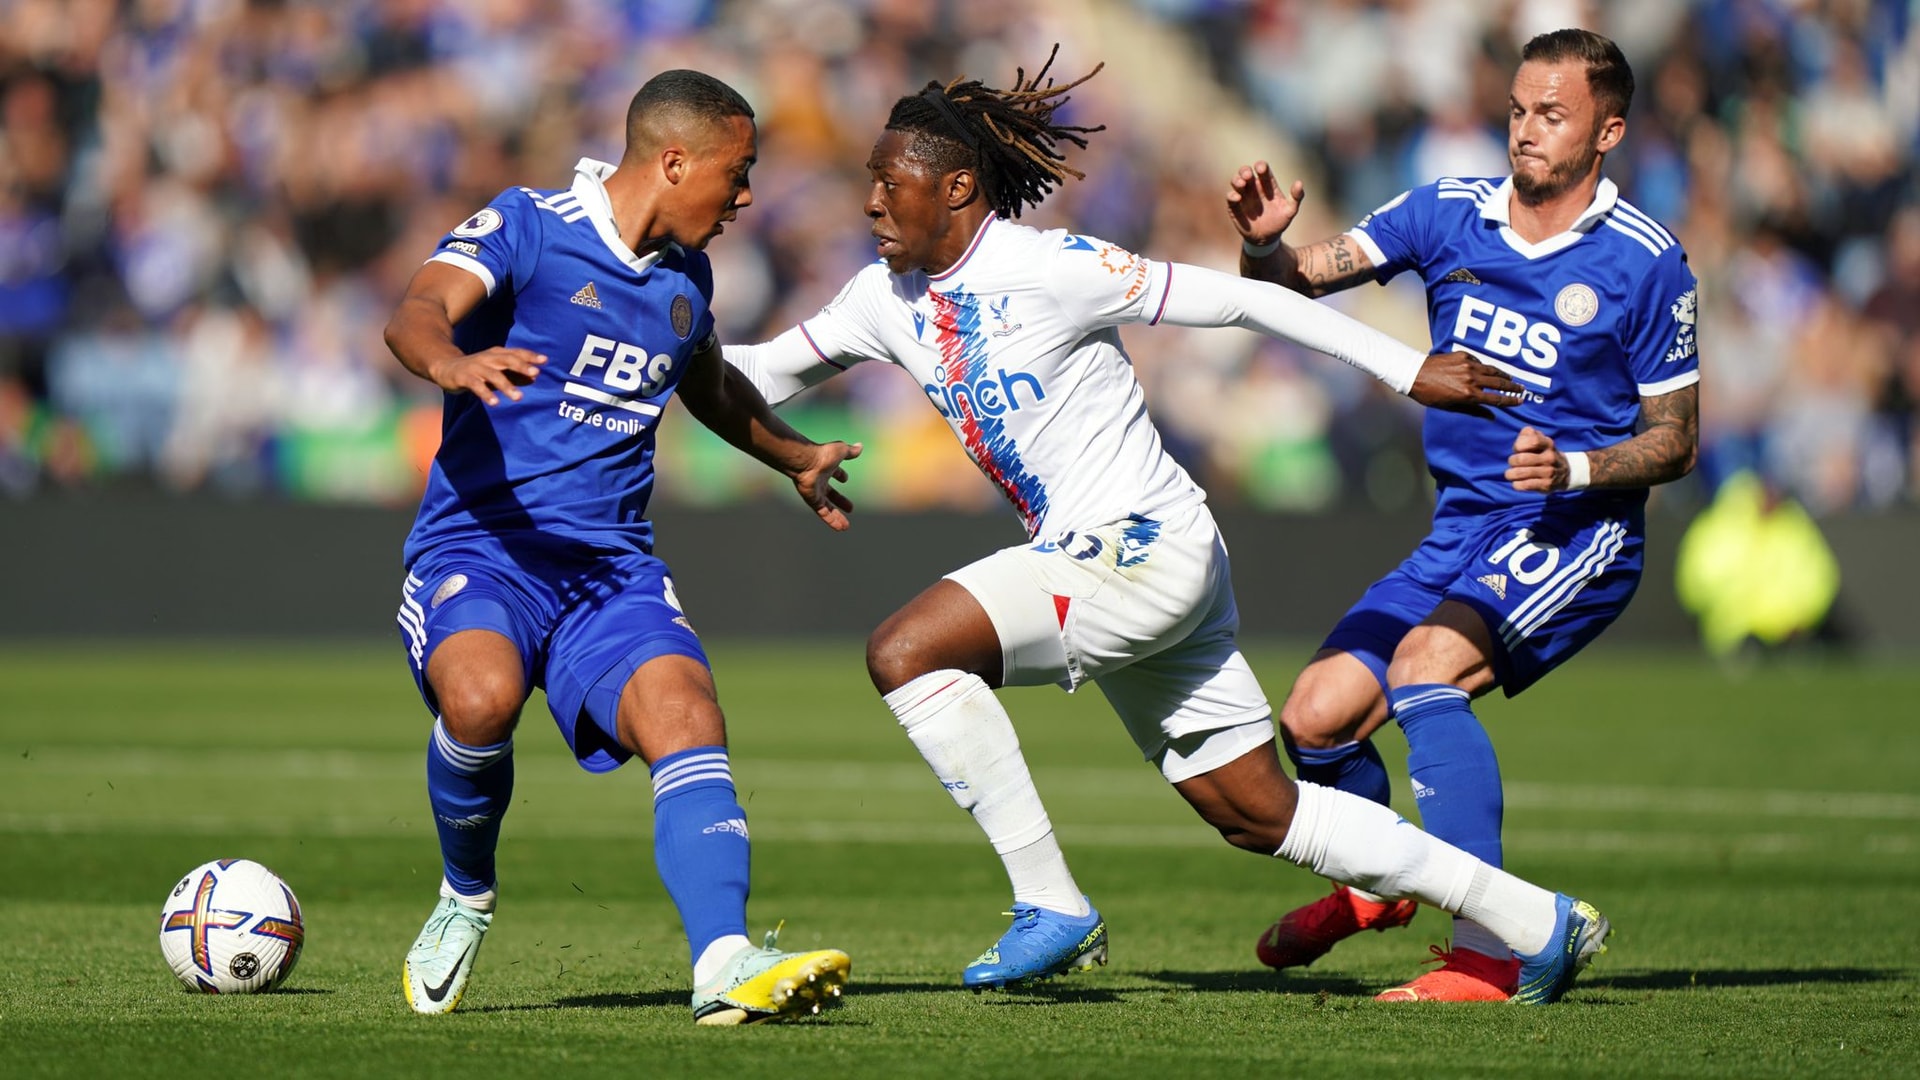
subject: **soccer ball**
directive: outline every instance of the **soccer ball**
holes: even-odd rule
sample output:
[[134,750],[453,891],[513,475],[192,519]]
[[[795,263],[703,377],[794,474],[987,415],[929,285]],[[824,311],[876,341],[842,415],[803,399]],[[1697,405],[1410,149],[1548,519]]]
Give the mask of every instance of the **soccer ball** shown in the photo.
[[194,868],[171,890],[160,915],[159,946],[172,971],[190,991],[224,994],[264,992],[277,986],[293,971],[305,941],[301,908],[291,889],[274,873],[257,862],[241,859],[222,859]]

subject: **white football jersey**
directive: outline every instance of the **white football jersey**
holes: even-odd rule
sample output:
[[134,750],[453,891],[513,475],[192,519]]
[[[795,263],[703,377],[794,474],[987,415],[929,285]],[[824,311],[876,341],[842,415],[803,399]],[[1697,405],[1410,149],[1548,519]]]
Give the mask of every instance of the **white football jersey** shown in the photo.
[[1045,232],[989,216],[964,256],[944,274],[891,274],[882,262],[865,267],[820,313],[766,346],[727,348],[727,355],[774,403],[861,361],[895,362],[911,373],[984,474],[1007,496],[1033,538],[1050,538],[1136,516],[1156,519],[1205,500],[1204,492],[1165,451],[1118,333],[1121,324],[1159,322],[1174,269],[1105,242],[1059,230]]

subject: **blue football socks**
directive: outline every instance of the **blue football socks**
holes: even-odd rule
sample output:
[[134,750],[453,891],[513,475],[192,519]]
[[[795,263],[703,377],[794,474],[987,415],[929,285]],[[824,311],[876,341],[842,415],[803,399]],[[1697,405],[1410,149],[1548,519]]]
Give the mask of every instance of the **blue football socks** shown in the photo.
[[745,907],[749,890],[749,840],[744,811],[738,802],[725,746],[692,748],[662,757],[652,764],[655,825],[655,857],[660,877],[678,910],[687,933],[692,959],[697,963],[708,945],[723,937],[746,934]]
[[446,883],[459,895],[473,897],[487,893],[495,887],[495,855],[501,823],[511,801],[514,773],[511,738],[491,746],[471,747],[453,740],[442,721],[435,722],[427,753],[428,792],[443,855]]
[[1391,784],[1381,756],[1370,740],[1360,740],[1329,748],[1299,748],[1288,739],[1283,741],[1287,754],[1294,765],[1299,780],[1341,790],[1383,805],[1390,805]]
[[1429,833],[1471,853],[1495,867],[1502,866],[1501,830],[1504,802],[1496,755],[1487,733],[1471,709],[1467,692],[1446,684],[1417,684],[1390,689],[1388,696],[1393,716],[1403,729],[1409,745],[1408,763],[1422,826]]

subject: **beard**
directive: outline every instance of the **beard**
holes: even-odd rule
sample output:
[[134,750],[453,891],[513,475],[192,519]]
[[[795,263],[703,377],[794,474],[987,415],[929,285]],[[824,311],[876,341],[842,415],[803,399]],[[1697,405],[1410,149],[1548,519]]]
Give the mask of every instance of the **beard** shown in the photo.
[[1574,155],[1549,166],[1546,176],[1538,179],[1521,171],[1515,162],[1513,181],[1515,191],[1525,203],[1536,204],[1554,199],[1563,194],[1589,175],[1600,154],[1590,144],[1586,144]]

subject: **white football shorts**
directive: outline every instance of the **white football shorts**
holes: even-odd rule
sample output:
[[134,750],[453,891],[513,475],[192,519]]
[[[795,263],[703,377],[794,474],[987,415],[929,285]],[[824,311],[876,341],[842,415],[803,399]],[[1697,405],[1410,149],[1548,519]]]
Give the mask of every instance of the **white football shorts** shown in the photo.
[[1003,550],[946,575],[979,600],[1002,641],[1005,685],[1058,684],[1070,692],[1089,680],[1099,686],[1147,760],[1155,762],[1171,783],[1209,772],[1274,738],[1269,702],[1235,643],[1238,621],[1227,551],[1208,508],[1200,502],[1158,521],[1135,518]]

